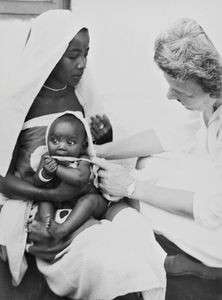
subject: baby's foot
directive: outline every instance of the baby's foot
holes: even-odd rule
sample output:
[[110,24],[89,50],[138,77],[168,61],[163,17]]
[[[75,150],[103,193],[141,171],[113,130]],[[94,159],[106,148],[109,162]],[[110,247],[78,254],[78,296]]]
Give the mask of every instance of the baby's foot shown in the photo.
[[66,236],[66,231],[65,233],[63,225],[56,222],[55,220],[51,219],[50,221],[50,225],[47,229],[49,233],[54,239],[58,239],[59,240],[64,237]]
[[33,220],[28,226],[28,232],[30,232],[37,233],[40,238],[44,238],[49,239],[51,236],[46,226],[46,223],[39,221]]

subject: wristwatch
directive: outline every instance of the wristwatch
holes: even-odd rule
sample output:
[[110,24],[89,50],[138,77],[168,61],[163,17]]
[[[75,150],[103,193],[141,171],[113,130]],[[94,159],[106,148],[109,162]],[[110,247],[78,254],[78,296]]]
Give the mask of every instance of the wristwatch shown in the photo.
[[127,197],[130,199],[134,193],[136,189],[136,180],[135,180],[130,184],[128,185],[126,189],[127,193]]

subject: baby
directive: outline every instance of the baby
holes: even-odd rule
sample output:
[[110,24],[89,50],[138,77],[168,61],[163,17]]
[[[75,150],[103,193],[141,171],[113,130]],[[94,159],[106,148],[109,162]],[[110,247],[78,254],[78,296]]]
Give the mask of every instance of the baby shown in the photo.
[[[45,224],[45,230],[55,238],[61,237],[73,232],[92,216],[96,218],[99,217],[97,211],[95,211],[95,202],[101,200],[101,196],[93,183],[94,178],[91,161],[87,155],[88,148],[88,135],[83,121],[74,114],[69,113],[65,113],[54,120],[48,128],[46,134],[46,143],[48,151],[42,155],[40,163],[36,172],[34,175],[33,182],[35,186],[48,188],[55,187],[61,180],[71,185],[76,186],[76,193],[70,201],[62,204],[46,202],[40,202],[38,209],[39,221]],[[107,205],[107,200],[103,199],[104,212]]]

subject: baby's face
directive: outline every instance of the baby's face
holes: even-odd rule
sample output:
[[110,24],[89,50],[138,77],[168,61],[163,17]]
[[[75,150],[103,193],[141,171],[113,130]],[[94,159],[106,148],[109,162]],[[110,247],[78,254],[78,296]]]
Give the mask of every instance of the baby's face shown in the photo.
[[83,125],[78,122],[74,122],[76,123],[65,121],[59,120],[52,124],[49,132],[48,139],[48,146],[49,154],[53,156],[60,156],[79,157],[83,151],[86,138],[85,130]]

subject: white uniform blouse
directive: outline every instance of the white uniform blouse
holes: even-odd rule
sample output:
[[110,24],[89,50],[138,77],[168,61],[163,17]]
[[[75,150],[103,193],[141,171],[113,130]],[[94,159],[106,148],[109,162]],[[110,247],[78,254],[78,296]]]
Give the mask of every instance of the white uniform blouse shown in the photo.
[[166,152],[148,157],[145,169],[138,171],[136,176],[142,180],[148,180],[156,185],[172,188],[176,188],[194,192],[193,211],[194,219],[183,216],[175,215],[141,202],[141,212],[151,221],[155,231],[162,234],[186,252],[195,257],[207,265],[215,267],[222,267],[222,106],[220,106],[212,115],[207,125],[205,123],[201,114],[197,117],[186,124],[187,136],[182,142],[165,126],[161,126],[157,130],[158,136]]

